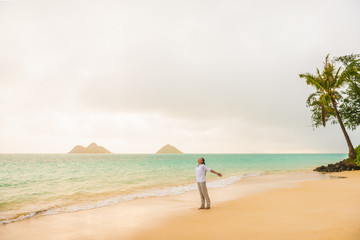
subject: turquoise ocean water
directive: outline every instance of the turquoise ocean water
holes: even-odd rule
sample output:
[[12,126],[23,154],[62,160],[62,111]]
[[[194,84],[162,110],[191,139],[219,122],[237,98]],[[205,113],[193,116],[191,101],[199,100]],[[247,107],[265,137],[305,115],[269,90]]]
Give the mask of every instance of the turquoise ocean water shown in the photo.
[[208,188],[224,187],[234,182],[250,176],[278,172],[312,170],[314,167],[336,162],[346,158],[347,154],[78,154],[0,154],[0,225],[30,218],[36,216],[78,211],[110,205],[139,198],[158,196],[174,195],[196,189],[196,182],[195,169],[198,157],[204,157],[208,167],[223,174],[222,179],[211,173],[207,173]]

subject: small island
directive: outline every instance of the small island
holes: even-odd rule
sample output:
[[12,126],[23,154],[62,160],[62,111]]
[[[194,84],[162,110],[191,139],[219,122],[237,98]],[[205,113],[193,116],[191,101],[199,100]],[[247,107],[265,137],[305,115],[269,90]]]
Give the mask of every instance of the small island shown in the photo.
[[95,154],[112,153],[105,148],[101,146],[99,146],[94,142],[92,143],[86,147],[79,145],[76,146],[68,153],[73,154],[77,154],[75,153],[84,154]]
[[169,144],[168,144],[164,146],[155,153],[160,154],[183,154],[183,152],[182,152],[175,147]]

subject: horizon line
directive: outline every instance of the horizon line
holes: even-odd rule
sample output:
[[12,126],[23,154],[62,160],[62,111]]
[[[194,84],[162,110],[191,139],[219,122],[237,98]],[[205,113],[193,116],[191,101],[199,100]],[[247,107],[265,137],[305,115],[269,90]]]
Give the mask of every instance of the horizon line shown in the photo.
[[109,155],[116,154],[114,155],[129,154],[134,154],[132,155],[141,154],[147,154],[166,155],[172,155],[201,154],[347,154],[349,153],[341,152],[283,152],[285,153],[279,152],[257,153],[255,152],[246,152],[240,153],[242,152],[236,153],[230,153],[232,152],[226,153],[179,153],[133,153],[85,153],[29,153],[23,152],[25,153],[0,153],[0,155],[11,154],[53,154],[60,155],[64,154],[68,155]]

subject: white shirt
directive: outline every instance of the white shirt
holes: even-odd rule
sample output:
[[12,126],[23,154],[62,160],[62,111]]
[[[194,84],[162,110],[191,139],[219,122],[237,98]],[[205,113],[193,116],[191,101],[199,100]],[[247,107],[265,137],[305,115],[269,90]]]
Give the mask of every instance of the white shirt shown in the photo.
[[198,166],[196,166],[196,172],[197,182],[203,182],[207,181],[205,179],[205,173],[206,171],[210,171],[212,169],[208,168],[205,164],[201,164]]

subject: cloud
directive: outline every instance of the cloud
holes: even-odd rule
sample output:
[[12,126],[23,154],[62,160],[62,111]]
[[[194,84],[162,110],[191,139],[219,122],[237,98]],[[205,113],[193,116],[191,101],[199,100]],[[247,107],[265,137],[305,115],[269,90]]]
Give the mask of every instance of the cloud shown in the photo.
[[[76,144],[84,144],[98,139],[113,152],[153,152],[168,142],[187,152],[286,152],[347,151],[338,126],[312,132],[309,109],[305,107],[306,96],[313,91],[298,77],[299,73],[315,71],[315,67],[321,66],[325,55],[339,56],[359,51],[360,33],[353,30],[354,24],[360,20],[357,11],[360,7],[358,1],[220,1],[91,1],[19,1],[0,3],[0,27],[3,33],[0,39],[0,88],[0,112],[3,117],[0,121],[2,152],[42,152],[64,152]],[[330,143],[326,140],[331,136],[339,136]],[[354,142],[360,142],[357,134],[353,133]]]

